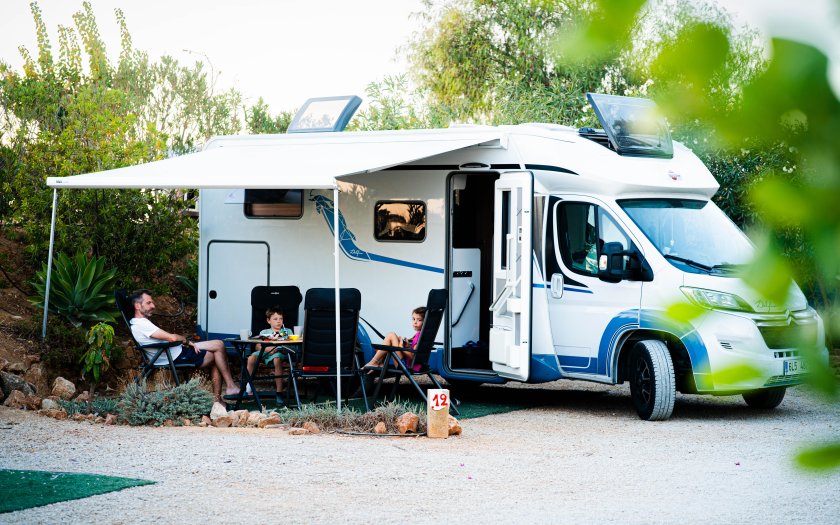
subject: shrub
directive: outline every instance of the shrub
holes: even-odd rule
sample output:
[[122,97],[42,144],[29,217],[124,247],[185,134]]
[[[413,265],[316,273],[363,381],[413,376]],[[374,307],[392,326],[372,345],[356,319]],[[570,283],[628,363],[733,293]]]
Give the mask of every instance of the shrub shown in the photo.
[[[89,403],[84,401],[80,402],[72,401],[58,400],[58,404],[64,409],[69,416],[79,413],[87,413],[103,416],[106,414],[117,414],[117,400],[112,398],[99,398],[93,400]],[[88,412],[88,404],[90,406],[90,411]]]
[[426,423],[425,412],[422,407],[416,404],[395,401],[381,405],[369,412],[360,412],[348,407],[338,415],[334,402],[316,405],[305,405],[299,410],[287,410],[279,413],[282,422],[298,428],[308,421],[315,422],[321,430],[327,431],[339,430],[357,432],[373,432],[377,422],[384,422],[388,433],[397,433],[396,420],[405,413],[412,412],[419,416],[418,433],[426,432]]
[[[54,259],[54,269],[51,279],[50,287],[49,310],[62,316],[76,327],[81,326],[83,321],[98,321],[115,322],[115,301],[112,292],[116,269],[105,270],[105,257],[88,258],[82,253],[78,253],[72,258],[60,253]],[[37,307],[43,308],[45,302],[47,269],[46,262],[31,283],[36,288],[36,295],[30,298],[30,302]]]
[[145,380],[139,384],[133,383],[128,385],[119,400],[117,407],[117,414],[120,420],[131,425],[139,425],[150,424],[159,425],[168,420],[172,420],[177,426],[185,419],[196,421],[200,419],[202,415],[208,414],[213,404],[213,396],[203,388],[199,379],[195,378],[171,389],[147,391]]

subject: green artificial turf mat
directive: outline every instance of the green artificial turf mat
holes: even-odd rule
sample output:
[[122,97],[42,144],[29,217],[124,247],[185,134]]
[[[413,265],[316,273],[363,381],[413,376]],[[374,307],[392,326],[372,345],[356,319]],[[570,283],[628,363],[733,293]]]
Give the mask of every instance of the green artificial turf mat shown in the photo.
[[0,500],[0,513],[4,513],[36,507],[58,502],[72,500],[153,483],[147,480],[87,474],[25,470],[16,470],[0,469],[0,484],[3,496]]

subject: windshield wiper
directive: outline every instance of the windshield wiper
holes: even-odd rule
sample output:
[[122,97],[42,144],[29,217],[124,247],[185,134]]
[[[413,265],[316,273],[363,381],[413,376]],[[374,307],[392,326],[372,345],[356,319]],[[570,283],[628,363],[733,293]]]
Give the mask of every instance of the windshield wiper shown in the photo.
[[747,266],[743,264],[722,263],[712,266],[712,270],[717,272],[726,273],[733,273],[741,271]]
[[669,254],[662,254],[667,259],[674,260],[685,264],[698,269],[703,270],[709,273],[713,272],[713,267],[685,258]]

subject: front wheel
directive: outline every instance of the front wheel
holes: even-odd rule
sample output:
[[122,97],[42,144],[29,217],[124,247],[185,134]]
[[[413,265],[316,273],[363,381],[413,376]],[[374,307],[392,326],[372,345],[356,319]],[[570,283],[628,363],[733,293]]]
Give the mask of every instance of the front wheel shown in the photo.
[[631,351],[629,365],[630,388],[633,405],[641,419],[651,421],[667,420],[673,412],[676,393],[676,383],[672,360],[666,345],[662,341],[654,340],[645,340],[637,343]]
[[786,387],[777,387],[775,388],[763,389],[745,393],[742,395],[747,405],[752,408],[757,409],[769,410],[778,407],[782,402],[785,396],[786,391]]

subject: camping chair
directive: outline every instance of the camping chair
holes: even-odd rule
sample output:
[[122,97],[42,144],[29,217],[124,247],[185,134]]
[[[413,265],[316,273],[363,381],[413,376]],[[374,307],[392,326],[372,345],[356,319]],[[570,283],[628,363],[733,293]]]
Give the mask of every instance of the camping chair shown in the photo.
[[[278,307],[283,311],[284,325],[289,328],[298,324],[299,308],[302,301],[300,290],[297,286],[255,286],[251,292],[251,323],[250,327],[251,333],[255,335],[269,326],[266,320],[265,313],[268,308]],[[274,374],[267,374],[256,376],[257,372],[262,365],[258,363],[254,370],[255,374],[251,381],[272,380],[276,378]],[[296,384],[291,374],[292,363],[295,359],[294,352],[290,352],[288,383],[296,390]],[[268,394],[268,392],[258,392],[258,398]],[[237,352],[233,352],[238,359],[242,356]],[[240,366],[245,367],[247,363],[243,361]]]
[[[429,363],[432,348],[437,344],[434,339],[439,329],[447,303],[448,294],[446,289],[434,289],[429,292],[424,320],[416,347],[413,349],[376,344],[372,344],[373,350],[385,350],[388,354],[384,366],[367,366],[362,370],[379,372],[378,380],[373,397],[376,401],[385,378],[389,375],[395,376],[395,382],[391,394],[394,395],[403,376],[407,377],[409,381],[426,403],[427,397],[423,389],[416,381],[414,377],[424,375],[428,376],[437,389],[443,389],[441,385],[432,373]],[[410,368],[394,354],[399,351],[413,353],[414,357]],[[459,415],[457,407],[458,401],[451,397],[452,401],[451,407],[454,414]]]
[[[301,379],[314,378],[330,384],[337,396],[337,392],[331,380],[338,374],[342,377],[358,378],[361,390],[366,410],[370,410],[356,350],[359,314],[361,305],[361,294],[356,288],[340,289],[340,368],[336,370],[335,303],[335,290],[331,288],[314,288],[307,291],[304,302],[303,342],[301,351],[293,371],[294,376]],[[297,402],[300,408],[300,401],[298,397]]]
[[[142,345],[137,341],[131,329],[130,321],[134,316],[134,305],[130,302],[127,290],[115,290],[114,294],[117,306],[127,327],[133,342],[141,357],[140,373],[134,381],[139,384],[141,380],[147,379],[155,370],[169,368],[176,385],[180,385],[177,369],[194,369],[195,365],[188,363],[175,363],[171,353],[171,348],[183,344],[179,342],[165,342]],[[158,360],[164,353],[168,362],[157,364]],[[149,355],[148,350],[155,351],[151,358]]]

